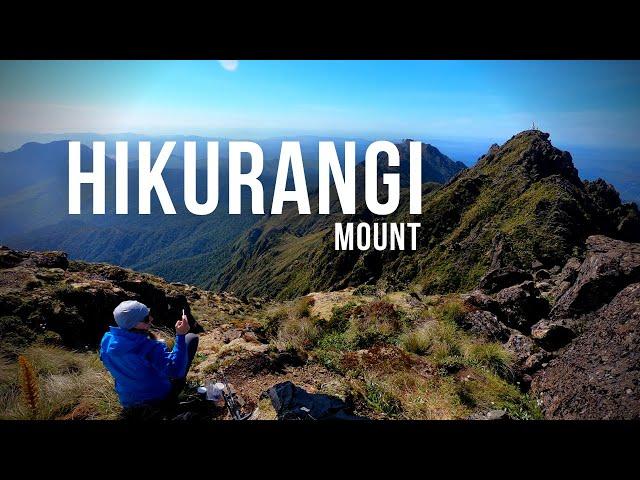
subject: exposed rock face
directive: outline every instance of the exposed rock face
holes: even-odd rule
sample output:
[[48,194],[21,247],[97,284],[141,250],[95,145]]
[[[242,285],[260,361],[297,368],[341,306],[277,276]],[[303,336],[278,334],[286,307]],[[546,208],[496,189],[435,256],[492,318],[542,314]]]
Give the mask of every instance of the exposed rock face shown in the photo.
[[[537,398],[546,417],[568,419],[640,418],[640,244],[616,240],[600,235],[586,238],[584,261],[572,256],[562,268],[538,269],[534,275],[536,284],[529,280],[497,290],[499,283],[496,279],[509,278],[505,269],[490,272],[481,283],[485,291],[476,290],[462,297],[470,310],[461,323],[465,329],[500,342],[513,356],[515,378]],[[606,198],[612,192],[601,185],[589,187],[601,189],[603,208],[608,205]],[[549,312],[547,300],[555,305]],[[615,203],[615,197],[608,200]]]
[[484,337],[492,341],[506,341],[509,337],[510,332],[501,321],[500,322],[495,314],[485,310],[473,310],[465,315],[460,325],[463,328],[478,336]]
[[75,348],[95,347],[110,324],[115,326],[112,310],[123,300],[136,299],[149,306],[157,326],[172,328],[184,309],[190,320],[192,331],[198,332],[203,330],[191,313],[190,303],[198,294],[193,287],[172,285],[156,277],[108,265],[68,261],[66,254],[59,252],[26,252],[0,247],[0,313],[3,335],[2,350],[12,348],[4,335],[15,336],[22,331],[21,338],[34,340],[36,334],[46,331],[57,333],[64,345]]
[[602,307],[588,319],[583,332],[561,352],[549,365],[535,376],[531,387],[542,403],[547,418],[572,419],[640,419],[640,283],[633,283],[619,292],[609,304]]
[[495,293],[505,288],[527,281],[533,280],[533,276],[530,273],[520,269],[511,267],[490,270],[480,281],[477,287],[488,293]]
[[508,287],[498,292],[495,298],[501,313],[502,321],[508,326],[527,333],[531,325],[548,313],[548,303],[538,295],[540,293],[535,287],[533,281],[526,281],[521,284]]
[[640,310],[640,244],[625,242],[598,235],[587,238],[585,259],[580,265],[576,259],[571,259],[555,279],[554,291],[564,291],[557,299],[548,319],[541,320],[532,327],[531,337],[542,348],[555,352],[555,358],[544,368],[535,373],[531,386],[532,393],[538,397],[545,415],[550,418],[586,419],[640,418]]
[[552,317],[559,318],[572,317],[595,309],[610,301],[617,292],[626,285],[640,280],[640,245],[621,241],[598,235],[589,237],[586,243],[587,252],[586,257],[577,273],[577,277],[574,284],[558,299],[551,313]]

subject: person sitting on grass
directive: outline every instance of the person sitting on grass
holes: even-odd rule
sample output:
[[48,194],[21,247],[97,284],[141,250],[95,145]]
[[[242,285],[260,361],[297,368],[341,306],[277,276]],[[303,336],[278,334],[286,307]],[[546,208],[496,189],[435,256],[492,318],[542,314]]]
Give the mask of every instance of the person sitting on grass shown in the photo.
[[176,403],[179,394],[186,384],[186,376],[196,352],[199,338],[196,334],[188,333],[190,328],[187,317],[183,314],[175,325],[176,335],[173,349],[169,350],[164,343],[158,340],[149,329],[153,319],[147,306],[137,301],[128,300],[118,304],[113,313],[117,327],[111,326],[101,340],[100,359],[114,378],[116,391],[125,410],[137,407],[150,407],[167,408]]

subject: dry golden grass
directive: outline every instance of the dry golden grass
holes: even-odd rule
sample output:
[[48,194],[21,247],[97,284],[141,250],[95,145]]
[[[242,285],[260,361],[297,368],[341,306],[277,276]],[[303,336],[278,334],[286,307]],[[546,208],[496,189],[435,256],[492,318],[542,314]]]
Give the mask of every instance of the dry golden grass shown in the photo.
[[75,418],[92,419],[110,419],[119,417],[121,409],[110,374],[104,369],[96,353],[82,353],[74,352],[57,347],[35,344],[23,351],[22,356],[32,367],[33,381],[39,395],[34,409],[33,402],[22,402],[24,387],[20,388],[20,375],[17,363],[4,358],[0,360],[0,398],[1,402],[0,419],[71,419]]

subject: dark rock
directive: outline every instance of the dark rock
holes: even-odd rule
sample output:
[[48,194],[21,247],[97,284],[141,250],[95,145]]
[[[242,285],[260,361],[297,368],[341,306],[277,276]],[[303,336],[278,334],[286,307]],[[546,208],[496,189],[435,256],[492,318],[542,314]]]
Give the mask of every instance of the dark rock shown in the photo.
[[479,281],[478,288],[483,291],[490,294],[495,293],[507,287],[519,284],[526,281],[533,280],[533,276],[529,273],[519,269],[513,268],[499,268],[489,272]]
[[566,292],[574,283],[581,265],[583,263],[578,258],[572,257],[566,263],[564,267],[560,270],[559,267],[550,271],[550,272],[555,272],[550,280],[552,286],[548,293],[548,297],[553,303]]
[[540,349],[531,338],[517,331],[513,331],[507,342],[504,345],[505,349],[513,355],[514,361],[514,367],[518,370],[522,370],[528,358],[540,351]]
[[235,329],[231,329],[227,330],[223,335],[223,342],[228,343],[238,338],[242,337],[243,333],[241,330]]
[[625,288],[615,296],[611,302],[589,316],[580,335],[566,347],[543,369],[534,376],[530,390],[539,399],[546,417],[554,419],[640,419],[640,307],[640,283],[634,283]]
[[499,310],[499,305],[493,298],[486,294],[478,290],[476,290],[468,294],[463,294],[462,298],[467,305],[482,310],[486,310],[494,313]]
[[509,338],[510,331],[498,319],[495,314],[485,310],[472,310],[464,315],[459,325],[464,329],[476,335],[484,337],[489,340],[504,342]]
[[532,270],[536,270],[542,268],[544,265],[540,261],[536,259],[531,264],[531,268]]
[[541,346],[546,350],[551,351],[557,350],[565,346],[575,337],[575,330],[569,326],[565,320],[553,320],[543,319],[531,327],[531,337]]
[[544,269],[539,269],[541,270],[537,270],[534,274],[534,280],[537,282],[541,282],[541,281],[550,279],[551,275],[550,275],[549,271],[548,271]]
[[36,267],[45,268],[59,268],[63,270],[67,269],[69,265],[67,254],[65,252],[57,251],[53,251],[49,252],[29,252],[30,259]]
[[242,334],[242,337],[245,341],[253,343],[261,343],[257,335],[252,331],[247,331]]
[[640,280],[640,244],[625,242],[598,235],[589,237],[586,243],[587,252],[586,257],[579,269],[575,282],[556,302],[550,314],[551,318],[562,318],[573,317],[597,309],[609,301],[618,292],[627,285]]
[[0,268],[11,268],[17,265],[23,261],[24,257],[18,253],[3,246],[0,249]]
[[500,310],[499,319],[508,326],[527,333],[530,326],[547,314],[549,309],[548,302],[539,296],[539,292],[535,287],[532,281],[526,281],[521,284],[505,288],[498,293],[495,298]]

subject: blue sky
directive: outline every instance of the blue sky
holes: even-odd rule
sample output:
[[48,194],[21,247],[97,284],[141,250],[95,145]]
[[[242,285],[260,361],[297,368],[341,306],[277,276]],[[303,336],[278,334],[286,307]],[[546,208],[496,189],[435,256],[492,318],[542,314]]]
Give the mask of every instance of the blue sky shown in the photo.
[[136,61],[0,62],[0,134],[63,133],[70,132],[182,134],[261,137],[308,134],[350,136],[361,138],[471,139],[503,141],[515,133],[530,127],[533,120],[559,144],[640,148],[640,62],[492,61],[245,61],[223,64],[213,61]]

